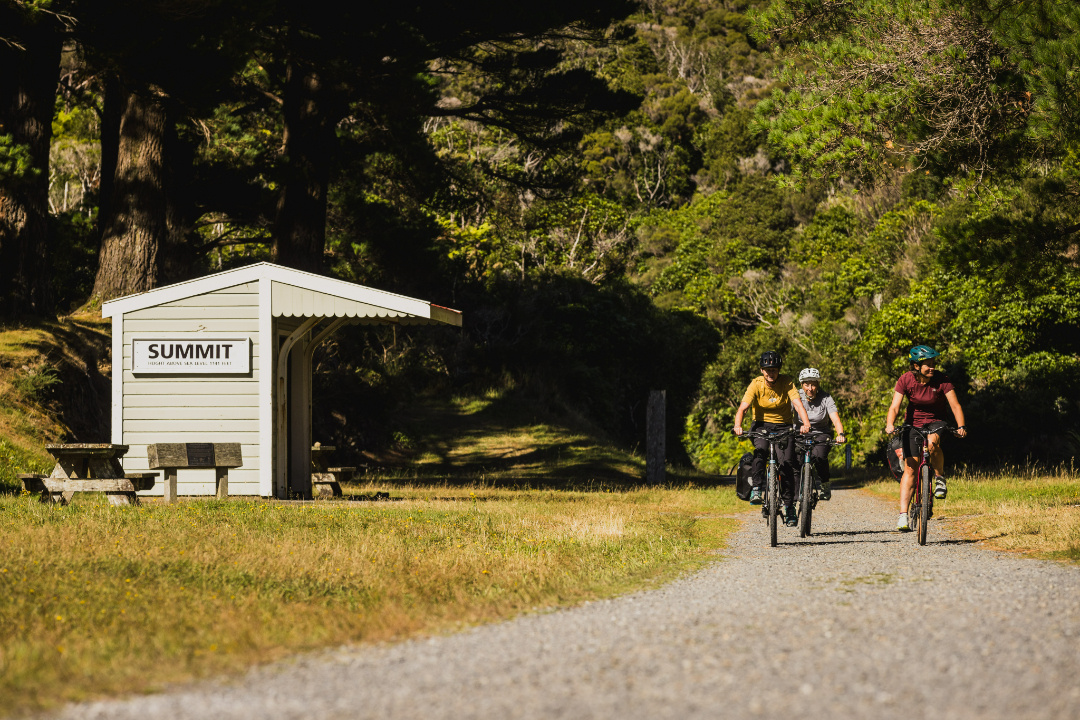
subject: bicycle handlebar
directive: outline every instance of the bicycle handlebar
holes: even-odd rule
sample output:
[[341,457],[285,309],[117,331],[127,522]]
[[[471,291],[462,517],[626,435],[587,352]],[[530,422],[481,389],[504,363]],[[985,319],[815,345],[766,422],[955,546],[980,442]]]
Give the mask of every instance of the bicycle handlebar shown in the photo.
[[[893,435],[900,434],[903,430],[908,429],[915,431],[918,434],[925,440],[928,434],[926,431],[911,424],[907,424],[900,426],[896,426]],[[959,427],[946,426],[940,429],[947,430],[955,436],[959,438],[960,436],[956,435],[959,429]]]
[[844,444],[832,438],[828,438],[812,439],[809,435],[795,437],[795,443],[807,446],[822,445],[836,446]]
[[[747,431],[735,436],[742,438],[756,438],[768,441],[777,441],[782,440],[788,437],[796,431],[793,427],[792,429],[768,431],[768,432],[760,430],[754,431]],[[733,428],[732,433],[735,434]]]

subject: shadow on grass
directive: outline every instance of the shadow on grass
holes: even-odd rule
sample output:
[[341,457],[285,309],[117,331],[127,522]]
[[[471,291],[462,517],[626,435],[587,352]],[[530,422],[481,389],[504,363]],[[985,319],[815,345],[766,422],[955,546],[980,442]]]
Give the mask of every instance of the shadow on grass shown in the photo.
[[[645,460],[637,453],[617,446],[580,418],[555,413],[509,390],[475,397],[418,402],[405,420],[416,442],[405,454],[376,456],[374,465],[354,483],[399,486],[422,484],[449,487],[486,487],[497,489],[619,491],[642,487],[645,483]],[[706,474],[690,467],[668,466],[663,487],[721,487],[734,485],[734,476]]]
[[[644,475],[630,474],[602,473],[591,474],[578,465],[572,475],[557,474],[520,476],[488,471],[470,472],[461,470],[443,473],[425,471],[415,472],[373,472],[358,478],[353,482],[341,484],[347,495],[361,492],[360,488],[373,484],[382,486],[403,488],[421,485],[448,489],[482,487],[494,490],[551,490],[585,492],[629,492],[646,486]],[[710,488],[732,487],[735,481],[727,476],[716,476],[694,471],[673,472],[669,469],[665,482],[654,487],[663,488],[682,488],[687,487]],[[471,501],[482,499],[469,496],[445,496],[437,499]]]

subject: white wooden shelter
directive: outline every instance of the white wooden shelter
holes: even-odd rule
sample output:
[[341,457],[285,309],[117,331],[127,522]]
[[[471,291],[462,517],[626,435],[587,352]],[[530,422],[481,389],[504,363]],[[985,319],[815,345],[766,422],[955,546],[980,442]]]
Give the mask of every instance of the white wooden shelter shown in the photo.
[[[102,317],[112,317],[112,442],[131,446],[123,462],[125,471],[147,471],[147,445],[154,443],[241,442],[243,466],[229,472],[229,494],[288,497],[291,490],[310,497],[311,403],[311,360],[314,348],[344,324],[387,325],[462,324],[462,313],[422,301],[268,263],[260,263],[105,302]],[[213,495],[215,482],[213,470],[181,470],[178,479],[180,495]],[[161,494],[161,484],[147,494]]]

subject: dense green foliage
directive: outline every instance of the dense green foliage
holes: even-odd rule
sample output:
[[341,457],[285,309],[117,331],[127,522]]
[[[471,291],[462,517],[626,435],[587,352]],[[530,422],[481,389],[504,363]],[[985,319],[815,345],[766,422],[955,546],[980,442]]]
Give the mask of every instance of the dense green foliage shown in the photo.
[[[172,59],[128,81],[168,89],[184,221],[182,232],[189,272],[198,274],[282,255],[282,188],[307,177],[300,161],[330,149],[317,264],[339,277],[421,297],[465,311],[464,330],[359,330],[342,333],[320,358],[316,432],[353,455],[401,442],[401,406],[417,395],[513,385],[524,401],[557,405],[631,447],[642,442],[646,391],[667,388],[671,459],[690,459],[705,470],[726,471],[745,449],[727,431],[762,350],[780,350],[792,375],[807,364],[820,368],[845,420],[858,463],[880,462],[884,414],[908,346],[923,342],[939,349],[966,409],[970,440],[949,444],[950,460],[984,463],[1030,455],[1058,460],[1080,452],[1080,267],[1080,137],[1077,117],[1080,9],[1053,0],[646,0],[636,3],[557,3],[544,13],[503,8],[485,22],[481,0],[469,12],[447,3],[425,4],[433,15],[363,9],[329,23],[323,3],[310,3],[293,33],[286,5],[270,3],[256,11],[222,0],[189,15],[168,45],[154,44],[169,23],[169,5],[102,4],[126,19],[111,35],[88,20],[82,43],[70,51],[53,127],[52,189],[58,295],[67,304],[89,295],[98,245],[103,77],[151,57]],[[326,83],[310,91],[322,119],[288,118],[291,61]],[[0,174],[32,173],[25,157],[0,134]],[[217,16],[238,38],[228,47],[196,31]],[[289,123],[330,143],[288,149]],[[143,37],[128,37],[139,22],[154,30]]]

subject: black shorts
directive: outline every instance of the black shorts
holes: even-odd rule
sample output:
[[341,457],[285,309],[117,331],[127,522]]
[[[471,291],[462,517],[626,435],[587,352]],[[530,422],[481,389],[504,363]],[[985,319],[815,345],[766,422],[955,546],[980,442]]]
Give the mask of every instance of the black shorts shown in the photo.
[[[906,457],[920,459],[922,456],[922,450],[923,438],[920,434],[913,432],[908,428],[903,431],[903,445],[906,449]],[[935,434],[939,435],[939,444],[940,446],[946,433],[945,428],[949,427],[947,422],[941,421],[934,421],[925,426],[918,428],[917,429],[928,435]]]

